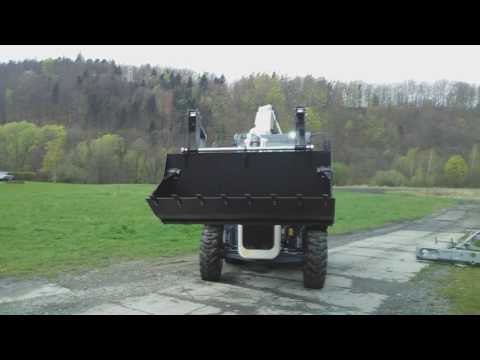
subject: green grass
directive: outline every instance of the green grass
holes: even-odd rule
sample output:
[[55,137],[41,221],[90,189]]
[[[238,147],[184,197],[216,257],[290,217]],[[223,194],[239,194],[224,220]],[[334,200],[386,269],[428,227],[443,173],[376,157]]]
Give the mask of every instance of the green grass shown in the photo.
[[393,222],[408,220],[419,218],[436,211],[453,205],[454,201],[450,199],[425,196],[385,193],[387,194],[372,194],[342,191],[335,191],[336,203],[336,208],[335,225],[330,229],[329,233],[334,234],[338,234],[375,228]]
[[480,315],[480,267],[465,267],[461,268],[455,267],[456,268],[451,268],[447,277],[441,281],[442,286],[439,291],[440,295],[446,297],[452,304],[452,314],[471,315]]
[[[152,259],[164,256],[172,256],[196,252],[198,248],[201,225],[162,225],[152,213],[144,199],[154,190],[155,185],[85,185],[38,183],[20,184],[0,184],[0,276],[54,275],[64,271],[74,271],[107,265],[118,261],[140,259]],[[336,223],[331,232],[336,234],[380,226],[389,222],[420,217],[451,204],[451,200],[396,194],[363,194],[338,191]]]

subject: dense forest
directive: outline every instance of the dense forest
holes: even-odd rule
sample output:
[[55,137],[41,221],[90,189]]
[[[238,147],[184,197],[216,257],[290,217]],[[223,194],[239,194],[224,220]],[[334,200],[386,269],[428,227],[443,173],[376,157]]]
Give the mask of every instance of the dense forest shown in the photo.
[[293,109],[299,104],[308,108],[308,129],[315,134],[327,134],[332,141],[335,166],[335,183],[340,184],[362,184],[426,186],[461,186],[480,187],[480,87],[465,83],[442,80],[431,84],[408,81],[403,83],[376,85],[359,82],[338,82],[310,76],[291,78],[274,74],[254,74],[231,83],[221,74],[198,74],[188,70],[153,67],[149,65],[139,67],[123,66],[104,60],[86,60],[80,54],[76,60],[61,58],[41,61],[31,60],[0,64],[0,169],[16,173],[18,177],[55,181],[101,183],[123,182],[134,183],[144,182],[157,183],[162,176],[165,154],[170,151],[177,151],[185,139],[185,115],[188,108],[199,108],[211,145],[230,145],[235,132],[247,132],[252,125],[258,105],[273,104],[283,129],[288,132],[293,126]]

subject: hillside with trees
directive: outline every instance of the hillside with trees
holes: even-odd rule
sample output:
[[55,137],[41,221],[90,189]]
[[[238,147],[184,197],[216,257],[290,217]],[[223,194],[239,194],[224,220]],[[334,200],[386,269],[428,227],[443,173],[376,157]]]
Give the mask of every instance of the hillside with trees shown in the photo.
[[179,149],[185,138],[185,115],[188,108],[199,108],[211,145],[229,145],[235,133],[248,131],[252,127],[257,106],[272,104],[277,112],[283,131],[289,131],[293,125],[293,108],[299,104],[308,107],[308,128],[315,134],[328,134],[332,141],[335,166],[335,183],[340,184],[362,184],[426,186],[457,186],[480,187],[480,87],[470,84],[443,80],[430,84],[407,81],[403,83],[375,85],[361,82],[337,82],[311,76],[291,78],[274,74],[254,74],[231,83],[221,74],[198,74],[188,70],[153,67],[149,65],[138,67],[122,66],[103,60],[86,60],[80,55],[74,60],[62,58],[39,61],[31,60],[0,64],[0,169],[16,173],[21,177],[44,180],[89,183],[157,183],[162,177],[165,153]]

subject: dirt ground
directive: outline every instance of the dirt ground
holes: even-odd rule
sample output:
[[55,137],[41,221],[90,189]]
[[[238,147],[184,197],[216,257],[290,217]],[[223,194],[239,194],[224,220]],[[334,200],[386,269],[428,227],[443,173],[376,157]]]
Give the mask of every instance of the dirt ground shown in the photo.
[[448,264],[433,271],[422,272],[429,264],[415,260],[415,246],[425,242],[433,242],[435,237],[446,240],[461,237],[466,229],[480,228],[480,203],[465,202],[455,208],[443,211],[420,220],[394,225],[377,230],[341,236],[332,236],[329,240],[329,272],[325,288],[321,290],[308,290],[303,288],[301,267],[295,266],[274,267],[254,265],[224,265],[222,281],[218,283],[203,282],[199,278],[197,256],[163,259],[153,262],[129,262],[77,275],[63,275],[52,281],[42,279],[26,280],[0,279],[0,314],[444,314],[449,312],[449,303],[437,296],[431,277],[442,277],[448,270]]

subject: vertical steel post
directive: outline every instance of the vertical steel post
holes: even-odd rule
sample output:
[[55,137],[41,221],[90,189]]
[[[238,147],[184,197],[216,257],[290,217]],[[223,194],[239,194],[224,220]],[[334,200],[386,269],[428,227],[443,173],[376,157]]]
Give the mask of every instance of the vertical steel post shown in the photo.
[[187,143],[187,148],[189,151],[192,150],[196,150],[198,147],[196,136],[197,134],[197,120],[198,112],[195,110],[189,110],[187,113],[188,128]]
[[305,149],[306,145],[305,132],[305,114],[306,112],[305,107],[301,106],[297,107],[296,106],[295,115],[295,132],[296,130],[295,144],[296,148],[301,149]]

